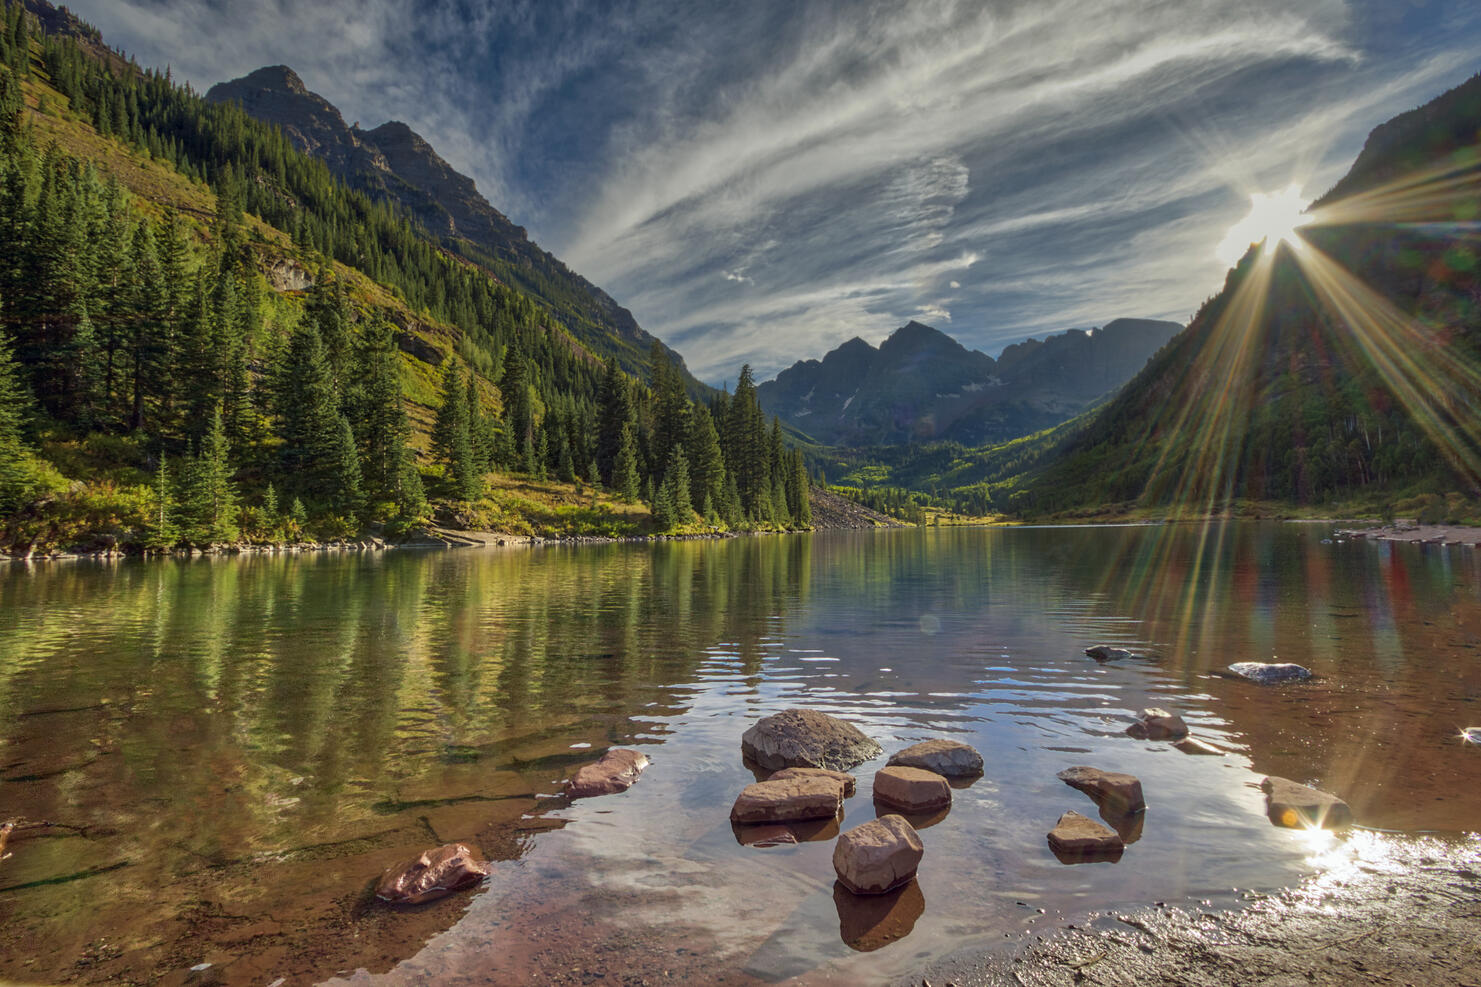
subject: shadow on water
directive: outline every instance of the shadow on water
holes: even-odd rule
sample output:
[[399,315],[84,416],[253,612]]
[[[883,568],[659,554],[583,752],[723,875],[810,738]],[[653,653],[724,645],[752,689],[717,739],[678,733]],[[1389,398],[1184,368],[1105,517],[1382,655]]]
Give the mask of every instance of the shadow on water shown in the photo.
[[[1265,772],[1316,783],[1347,798],[1362,823],[1398,829],[1470,829],[1481,805],[1476,756],[1455,738],[1481,719],[1481,588],[1474,551],[1322,541],[1327,527],[1233,524],[1126,528],[914,530],[634,546],[41,566],[0,572],[0,804],[6,817],[67,824],[17,833],[0,868],[0,978],[98,982],[211,962],[233,983],[315,979],[363,967],[404,983],[431,976],[474,984],[549,979],[553,971],[733,979],[905,972],[919,955],[1028,930],[1047,915],[1283,883],[1310,866],[1299,836],[1270,827],[1256,785]],[[800,703],[850,718],[891,750],[934,736],[955,736],[984,752],[987,768],[921,836],[928,849],[916,882],[883,901],[841,901],[833,890],[831,837],[874,816],[869,781],[884,759],[861,766],[842,820],[753,840],[726,819],[733,796],[755,776],[740,762],[739,734],[760,715]],[[1136,866],[1062,868],[1043,840],[1057,817],[1093,804],[1053,775],[1082,762],[1142,778],[1154,824],[1108,818]],[[364,890],[385,866],[437,842],[467,841],[495,863],[486,888],[404,913],[365,903]],[[611,746],[641,746],[654,763],[629,793],[568,804],[561,780]],[[1166,743],[1131,741],[1122,730],[1143,705],[1176,710],[1218,755],[1186,758]],[[1210,675],[1235,660],[1299,661],[1317,674],[1307,685],[1265,688]],[[1093,662],[1081,649],[1098,642],[1161,655],[1160,662]]]

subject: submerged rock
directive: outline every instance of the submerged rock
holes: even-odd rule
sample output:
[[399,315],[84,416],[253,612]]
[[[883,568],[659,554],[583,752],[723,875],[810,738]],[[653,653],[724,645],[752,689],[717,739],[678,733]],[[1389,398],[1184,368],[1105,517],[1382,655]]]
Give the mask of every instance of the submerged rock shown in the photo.
[[1048,844],[1063,863],[1073,863],[1118,860],[1123,852],[1125,844],[1115,831],[1074,811],[1068,811],[1062,815],[1048,835]]
[[376,890],[376,897],[393,904],[412,905],[432,901],[479,882],[491,873],[491,868],[481,855],[462,844],[447,844],[424,852],[414,859],[393,866],[384,871]]
[[1133,723],[1126,731],[1129,735],[1137,739],[1159,740],[1164,739],[1180,739],[1188,735],[1189,730],[1186,724],[1179,715],[1160,708],[1148,708],[1143,710],[1137,722]]
[[846,772],[819,768],[792,767],[782,769],[770,775],[767,780],[783,780],[791,778],[822,776],[831,778],[843,785],[843,794],[845,798],[854,796],[856,789],[856,780],[854,776]]
[[960,741],[938,738],[915,744],[892,755],[886,763],[890,766],[901,766],[919,768],[949,777],[960,777],[980,775],[983,771],[983,758],[973,747]]
[[842,833],[835,844],[833,862],[840,884],[855,894],[882,894],[902,885],[913,878],[924,853],[924,847],[913,827],[900,815],[886,815]]
[[1106,645],[1096,645],[1083,650],[1085,654],[1102,663],[1112,661],[1142,657],[1129,650]]
[[1227,666],[1227,671],[1233,675],[1260,684],[1272,684],[1289,681],[1303,681],[1312,677],[1310,670],[1298,664],[1292,663],[1237,662]]
[[630,788],[650,762],[644,754],[630,749],[611,749],[595,763],[581,767],[567,784],[566,795],[571,798],[590,797],[618,793]]
[[814,767],[845,771],[882,753],[881,746],[851,724],[815,710],[803,709],[788,709],[772,716],[764,717],[745,732],[742,738],[742,754],[765,769],[776,770],[788,767]]
[[1057,777],[1069,785],[1089,795],[1108,812],[1118,816],[1136,812],[1145,808],[1142,786],[1139,779],[1129,774],[1110,772],[1087,766],[1075,766],[1059,772]]
[[745,824],[782,822],[826,818],[837,815],[844,797],[844,784],[840,781],[825,774],[770,780],[749,785],[738,796],[731,810],[731,821]]
[[885,767],[876,773],[873,785],[873,797],[877,801],[908,813],[926,813],[949,806],[952,800],[951,789],[945,777],[937,773],[920,768],[896,765]]
[[1275,825],[1290,828],[1302,828],[1313,827],[1335,829],[1353,825],[1353,815],[1349,806],[1338,797],[1287,779],[1271,776],[1262,780],[1261,787],[1267,798],[1267,816]]

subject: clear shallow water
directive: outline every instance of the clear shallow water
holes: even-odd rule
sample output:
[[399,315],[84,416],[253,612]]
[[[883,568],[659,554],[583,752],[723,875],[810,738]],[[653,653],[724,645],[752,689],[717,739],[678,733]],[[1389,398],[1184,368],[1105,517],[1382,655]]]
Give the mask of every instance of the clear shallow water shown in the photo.
[[[1266,772],[1317,783],[1348,798],[1363,823],[1393,829],[1473,830],[1481,813],[1481,748],[1460,743],[1459,728],[1481,723],[1481,579],[1474,550],[1330,543],[1326,525],[908,530],[632,546],[54,566],[0,572],[0,814],[90,828],[36,832],[0,865],[0,978],[88,981],[217,963],[235,983],[308,982],[365,968],[394,982],[580,982],[624,976],[734,982],[885,979],[952,950],[984,947],[1092,911],[1280,886],[1312,870],[1320,840],[1269,826],[1256,785]],[[881,904],[834,894],[829,839],[795,846],[743,847],[727,819],[731,800],[752,777],[739,760],[739,735],[756,717],[803,704],[852,719],[891,751],[928,736],[957,736],[982,750],[988,769],[922,837],[928,850],[915,887]],[[1150,803],[1139,837],[1118,864],[1060,865],[1043,838],[1061,812],[1095,807],[1053,775],[1080,762],[1139,775]],[[477,843],[497,864],[485,889],[406,913],[369,905],[365,888],[383,867],[437,841]],[[629,793],[570,804],[559,797],[561,779],[611,745],[642,747],[654,764]],[[1122,733],[1144,705],[1169,706],[1227,757],[1194,757]],[[1301,661],[1320,681],[1268,690],[1208,675],[1233,660]],[[1100,642],[1155,649],[1163,661],[1096,665],[1081,649]],[[868,782],[883,760],[862,766],[842,827],[874,817]]]

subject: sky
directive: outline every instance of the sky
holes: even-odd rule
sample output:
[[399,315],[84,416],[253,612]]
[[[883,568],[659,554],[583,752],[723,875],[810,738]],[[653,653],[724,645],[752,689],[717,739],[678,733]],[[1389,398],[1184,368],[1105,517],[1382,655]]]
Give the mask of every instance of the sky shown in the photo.
[[1020,339],[1130,316],[1187,321],[1224,280],[1218,246],[1250,210],[1250,197],[1296,188],[1307,202],[1339,179],[1374,126],[1459,84],[1481,69],[1481,5],[1467,0],[909,0],[748,0],[738,3],[547,0],[500,3],[428,0],[68,0],[72,10],[146,65],[167,66],[198,89],[280,62],[367,129],[392,118],[408,123],[536,241],[632,310],[641,325],[678,350],[699,378],[718,385],[749,361],[760,380],[857,336],[875,343],[914,318],[992,355]]

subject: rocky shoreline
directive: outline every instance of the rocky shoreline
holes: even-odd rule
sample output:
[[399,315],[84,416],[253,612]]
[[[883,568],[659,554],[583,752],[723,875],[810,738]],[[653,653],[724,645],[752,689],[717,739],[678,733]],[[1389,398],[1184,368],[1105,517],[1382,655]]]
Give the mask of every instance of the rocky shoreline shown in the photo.
[[1450,525],[1416,524],[1403,521],[1376,527],[1364,528],[1338,529],[1334,534],[1335,538],[1406,543],[1426,545],[1464,546],[1475,548],[1481,545],[1481,527]]

